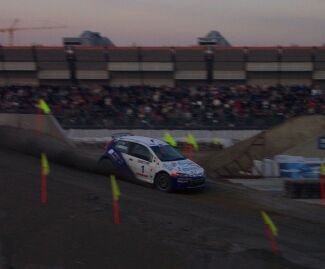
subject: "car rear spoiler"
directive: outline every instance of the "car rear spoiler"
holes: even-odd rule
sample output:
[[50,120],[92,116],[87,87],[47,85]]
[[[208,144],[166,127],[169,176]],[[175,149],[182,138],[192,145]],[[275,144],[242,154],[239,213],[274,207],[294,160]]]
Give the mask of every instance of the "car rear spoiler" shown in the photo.
[[120,133],[112,134],[111,136],[113,140],[116,139],[117,139],[124,136],[134,136],[134,134],[125,132],[126,133]]

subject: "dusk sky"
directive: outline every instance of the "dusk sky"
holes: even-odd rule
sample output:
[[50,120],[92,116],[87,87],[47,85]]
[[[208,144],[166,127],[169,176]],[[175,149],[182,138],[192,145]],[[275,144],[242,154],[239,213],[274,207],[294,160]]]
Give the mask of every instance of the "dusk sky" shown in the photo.
[[[62,36],[77,36],[84,30],[97,31],[108,37],[117,45],[130,45],[134,43],[138,45],[195,45],[197,37],[203,36],[210,30],[220,31],[232,45],[240,46],[260,45],[289,45],[293,44],[304,45],[320,45],[325,43],[325,0],[193,0],[63,0],[49,1],[45,0],[0,0],[0,28],[8,27],[16,17],[21,20],[18,26],[25,27],[32,26],[67,25],[68,29],[63,29],[16,32],[16,45],[29,45],[33,43],[48,45],[62,45]],[[4,44],[8,39],[6,34],[0,32],[0,43]]]

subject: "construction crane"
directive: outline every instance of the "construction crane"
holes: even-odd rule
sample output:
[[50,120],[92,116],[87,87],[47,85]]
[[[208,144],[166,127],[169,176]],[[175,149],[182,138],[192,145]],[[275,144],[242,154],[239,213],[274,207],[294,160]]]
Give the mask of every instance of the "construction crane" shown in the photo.
[[0,28],[0,33],[8,33],[9,37],[9,45],[12,46],[14,45],[14,34],[16,31],[35,30],[44,30],[49,29],[47,30],[55,29],[59,29],[66,28],[66,26],[53,26],[35,27],[17,27],[18,22],[19,24],[19,19],[15,19],[10,27],[6,28]]

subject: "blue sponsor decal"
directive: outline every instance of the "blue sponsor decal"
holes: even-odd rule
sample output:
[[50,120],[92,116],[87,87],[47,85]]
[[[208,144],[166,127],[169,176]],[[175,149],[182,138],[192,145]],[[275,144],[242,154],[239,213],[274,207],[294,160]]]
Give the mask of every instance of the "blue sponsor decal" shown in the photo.
[[126,163],[125,162],[122,155],[121,157],[121,154],[120,154],[114,149],[110,149],[108,152],[109,157],[110,157],[113,162],[120,166]]
[[286,177],[299,179],[306,178],[319,178],[320,172],[320,164],[318,163],[302,163],[304,162],[298,163],[281,163],[279,164],[280,172],[280,176],[282,177]]
[[123,176],[129,177],[133,177],[134,179],[135,175],[134,174],[127,164],[122,154],[116,147],[116,144],[113,140],[107,147],[105,153],[102,158],[109,158],[113,164],[118,170],[119,173]]

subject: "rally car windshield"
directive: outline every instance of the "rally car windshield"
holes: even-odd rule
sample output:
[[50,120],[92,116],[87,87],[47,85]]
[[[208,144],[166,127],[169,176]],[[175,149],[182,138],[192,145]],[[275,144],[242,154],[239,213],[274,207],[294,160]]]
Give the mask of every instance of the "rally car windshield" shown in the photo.
[[172,147],[168,145],[161,145],[159,146],[152,146],[151,148],[160,160],[163,162],[171,161],[184,160],[185,158],[184,156]]

